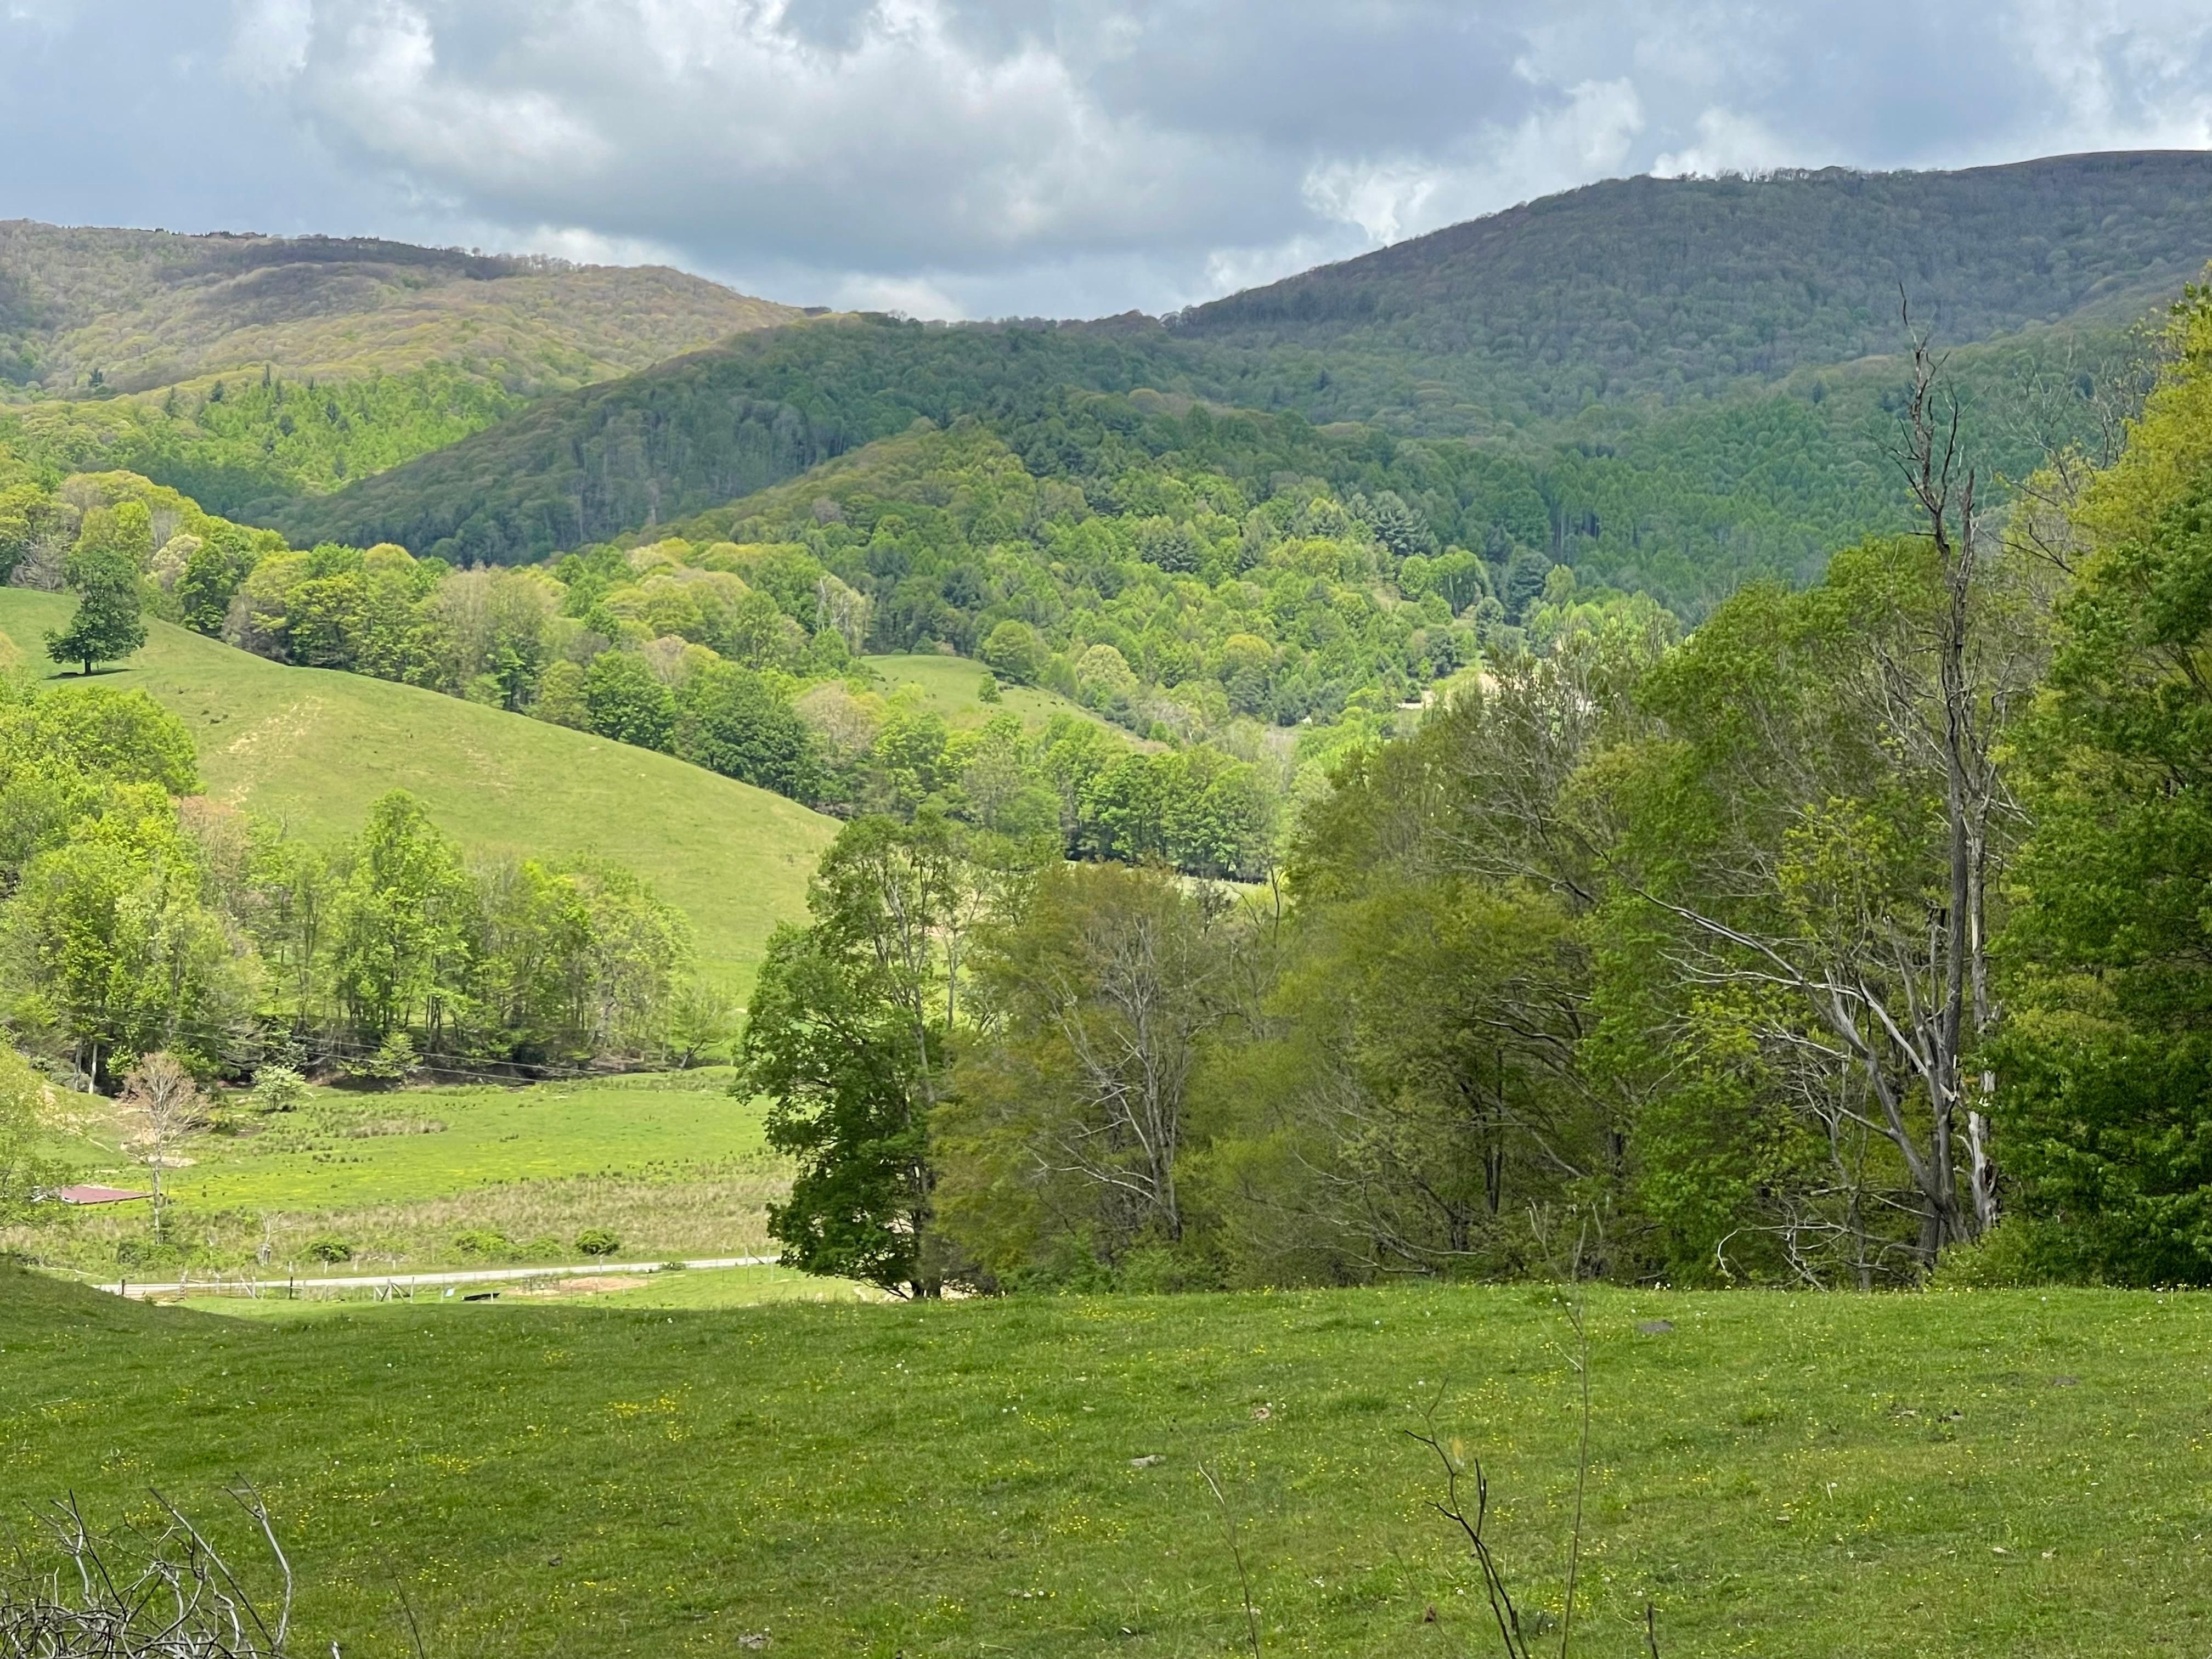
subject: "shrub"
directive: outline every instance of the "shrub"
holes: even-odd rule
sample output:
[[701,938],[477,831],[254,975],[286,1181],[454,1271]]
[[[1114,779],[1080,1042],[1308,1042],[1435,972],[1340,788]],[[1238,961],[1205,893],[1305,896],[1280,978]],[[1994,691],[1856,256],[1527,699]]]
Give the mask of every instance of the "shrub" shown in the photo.
[[182,1252],[174,1244],[149,1237],[125,1237],[118,1242],[114,1251],[118,1266],[125,1268],[143,1269],[174,1267],[181,1259]]
[[318,1261],[333,1265],[350,1261],[354,1254],[353,1249],[348,1242],[334,1237],[325,1236],[313,1240],[307,1247],[307,1255]]
[[290,1112],[306,1103],[313,1096],[301,1073],[288,1065],[272,1064],[259,1068],[248,1099],[256,1110],[264,1113]]
[[588,1256],[601,1257],[613,1255],[619,1249],[620,1239],[612,1231],[604,1228],[596,1227],[584,1230],[576,1237],[575,1244],[577,1250]]
[[505,1253],[512,1248],[510,1240],[503,1234],[489,1228],[471,1228],[457,1233],[453,1239],[453,1248],[465,1255],[481,1256]]

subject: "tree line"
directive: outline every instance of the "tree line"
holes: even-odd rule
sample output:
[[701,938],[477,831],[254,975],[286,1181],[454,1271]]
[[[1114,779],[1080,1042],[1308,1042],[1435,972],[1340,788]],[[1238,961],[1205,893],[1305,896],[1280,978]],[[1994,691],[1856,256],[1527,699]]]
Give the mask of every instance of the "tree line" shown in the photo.
[[1010,860],[941,821],[858,820],[823,859],[805,926],[773,940],[743,1042],[741,1086],[770,1097],[770,1134],[800,1171],[773,1225],[791,1262],[930,1296],[950,1285],[1161,1288],[1516,1274],[1566,1259],[1621,1280],[1839,1286],[2081,1279],[2157,1284],[2212,1282],[2212,1095],[2203,1036],[2212,842],[2203,807],[2212,586],[2212,292],[2193,290],[2174,316],[2160,380],[2117,454],[2062,452],[1996,516],[1923,349],[1893,454],[1917,531],[1844,549],[1811,586],[1750,586],[1680,638],[1661,612],[1583,609],[1542,649],[1500,653],[1407,738],[1355,747],[1298,821],[1279,890],[1234,892],[1152,867]]
[[193,747],[182,724],[143,694],[87,684],[39,692],[18,678],[0,688],[0,1006],[13,1042],[93,1088],[112,1088],[144,1054],[167,1052],[201,1077],[246,1076],[274,1063],[393,1081],[424,1066],[546,1068],[665,1059],[692,1045],[689,1027],[720,1017],[690,981],[691,941],[684,919],[620,866],[529,859],[472,866],[412,796],[396,791],[376,803],[358,834],[331,847],[308,843],[199,795]]

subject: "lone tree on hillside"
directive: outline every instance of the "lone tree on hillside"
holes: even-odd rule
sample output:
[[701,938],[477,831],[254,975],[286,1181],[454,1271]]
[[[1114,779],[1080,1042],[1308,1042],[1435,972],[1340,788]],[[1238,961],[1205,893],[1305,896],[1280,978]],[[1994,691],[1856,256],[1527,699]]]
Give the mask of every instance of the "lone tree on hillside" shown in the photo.
[[49,657],[58,664],[77,663],[88,677],[96,663],[126,658],[145,644],[148,631],[143,617],[142,564],[132,542],[149,539],[143,530],[145,509],[137,503],[125,503],[122,508],[92,510],[64,568],[65,581],[80,595],[77,609],[66,629],[47,632],[45,641]]

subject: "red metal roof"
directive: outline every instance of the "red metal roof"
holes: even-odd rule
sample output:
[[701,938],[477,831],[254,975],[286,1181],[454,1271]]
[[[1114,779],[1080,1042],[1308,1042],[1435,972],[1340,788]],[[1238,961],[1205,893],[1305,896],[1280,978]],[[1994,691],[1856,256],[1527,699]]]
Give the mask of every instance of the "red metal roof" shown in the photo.
[[94,1184],[79,1184],[52,1189],[50,1195],[63,1202],[76,1205],[97,1205],[143,1199],[151,1196],[147,1193]]

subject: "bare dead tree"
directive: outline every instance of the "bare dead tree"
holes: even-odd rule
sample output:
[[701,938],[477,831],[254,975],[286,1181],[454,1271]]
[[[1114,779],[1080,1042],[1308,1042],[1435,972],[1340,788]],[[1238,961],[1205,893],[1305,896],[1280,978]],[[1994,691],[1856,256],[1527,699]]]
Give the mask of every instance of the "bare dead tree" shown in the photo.
[[125,1144],[135,1148],[149,1170],[153,1188],[153,1230],[156,1239],[162,1234],[165,1203],[161,1174],[182,1143],[204,1125],[204,1102],[191,1073],[173,1055],[159,1049],[143,1057],[137,1067],[127,1076],[118,1103],[124,1122]]
[[252,1486],[242,1484],[229,1494],[255,1522],[283,1578],[282,1597],[272,1610],[264,1610],[185,1512],[158,1492],[151,1494],[162,1516],[162,1530],[143,1544],[137,1565],[120,1565],[113,1546],[95,1536],[73,1498],[57,1504],[41,1519],[58,1564],[40,1573],[20,1553],[14,1574],[0,1578],[0,1654],[41,1659],[284,1659],[295,1583],[266,1507]]

